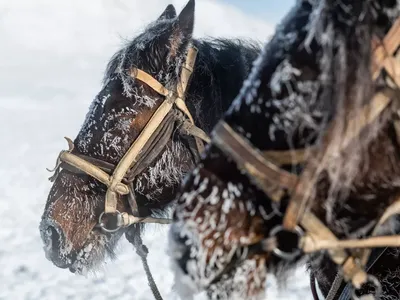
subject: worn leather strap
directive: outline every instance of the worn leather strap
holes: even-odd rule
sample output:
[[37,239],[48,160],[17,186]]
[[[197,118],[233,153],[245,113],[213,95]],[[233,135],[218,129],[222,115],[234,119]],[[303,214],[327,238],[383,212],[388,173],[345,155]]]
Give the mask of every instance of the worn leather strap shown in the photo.
[[246,140],[237,133],[224,121],[220,121],[213,130],[212,135],[212,142],[221,149],[225,154],[236,162],[239,168],[243,170],[250,175],[249,178],[274,201],[280,201],[282,195],[283,189],[292,190],[295,186],[298,179],[296,175],[279,168],[279,167],[264,158],[263,154],[261,153]]
[[157,129],[161,122],[165,117],[171,109],[173,105],[173,99],[167,97],[167,100],[163,102],[152,116],[148,122],[139,135],[125,154],[119,162],[113,173],[111,177],[111,182],[107,191],[106,196],[105,213],[113,213],[116,211],[117,201],[117,193],[115,189],[116,185],[121,182],[125,175],[132,166],[132,165],[136,163],[136,160],[140,152],[144,147],[146,143],[154,133]]
[[[104,184],[104,185],[109,186],[111,185],[111,179],[109,175],[105,172],[95,165],[83,159],[82,158],[67,151],[61,153],[60,157],[63,162],[68,164],[78,169],[96,179]],[[115,189],[119,194],[123,195],[127,195],[129,192],[129,188],[124,184],[119,182],[115,185]]]
[[135,68],[133,68],[130,73],[131,77],[139,80],[144,83],[150,87],[159,94],[166,97],[169,95],[170,91],[166,88],[163,85],[150,75],[142,70]]

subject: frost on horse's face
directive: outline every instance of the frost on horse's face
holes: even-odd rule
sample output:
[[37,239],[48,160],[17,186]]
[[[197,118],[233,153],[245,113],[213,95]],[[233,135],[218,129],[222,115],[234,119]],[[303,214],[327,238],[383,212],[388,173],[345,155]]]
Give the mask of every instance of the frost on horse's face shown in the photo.
[[[193,31],[194,9],[194,1],[190,1],[178,17],[173,6],[169,5],[159,18],[147,27],[143,33],[138,36],[112,58],[107,68],[103,88],[92,103],[80,131],[75,139],[73,152],[89,156],[116,165],[147,123],[158,106],[165,99],[143,83],[130,77],[130,71],[134,66],[150,74],[165,86],[176,86],[178,71],[181,67]],[[68,268],[73,272],[86,272],[102,262],[107,254],[112,256],[115,245],[125,230],[110,234],[102,232],[97,228],[98,218],[104,210],[106,187],[95,179],[87,175],[73,173],[63,169],[56,178],[50,191],[40,225],[41,236],[45,245],[46,256],[59,268]],[[169,141],[165,149],[151,165],[135,178],[133,185],[141,216],[148,216],[155,210],[163,210],[174,198],[176,190],[183,175],[192,165],[192,157],[187,147],[183,146],[182,142],[174,139]],[[117,204],[117,209],[120,213],[129,211],[128,201],[121,196]]]

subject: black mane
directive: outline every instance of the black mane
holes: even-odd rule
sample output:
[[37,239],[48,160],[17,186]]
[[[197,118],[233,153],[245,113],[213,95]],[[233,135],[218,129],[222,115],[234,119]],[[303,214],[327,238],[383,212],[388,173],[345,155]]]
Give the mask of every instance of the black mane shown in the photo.
[[[195,66],[187,96],[189,108],[197,124],[209,133],[220,117],[229,107],[243,83],[243,79],[249,74],[253,62],[261,51],[261,44],[257,41],[245,39],[208,38],[206,39],[194,39],[190,42],[198,49],[198,53]],[[149,34],[148,29],[143,33],[133,40],[115,54],[108,64],[103,81],[107,82],[117,74],[130,86],[134,83],[128,72],[133,68],[141,68],[151,66],[149,73],[156,76],[156,72],[160,67],[164,54],[158,51],[158,47],[152,47],[144,43],[154,43]],[[165,29],[165,24],[171,20],[161,21],[149,26],[151,33],[155,31],[153,27]],[[141,51],[138,46],[141,42],[145,51]],[[167,84],[162,78],[158,78],[162,84]],[[130,89],[125,87],[125,91]]]

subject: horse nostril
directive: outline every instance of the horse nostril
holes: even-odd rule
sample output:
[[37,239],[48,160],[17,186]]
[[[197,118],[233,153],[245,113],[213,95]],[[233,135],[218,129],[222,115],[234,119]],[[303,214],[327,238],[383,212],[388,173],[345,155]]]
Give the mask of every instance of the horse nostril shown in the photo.
[[57,252],[60,247],[61,243],[61,237],[57,229],[53,226],[48,226],[45,233],[46,236],[45,241],[46,247],[48,251]]
[[62,268],[67,268],[71,266],[70,258],[65,254],[67,253],[65,248],[66,242],[66,238],[60,226],[54,222],[51,222],[51,226],[47,220],[41,222],[40,228],[41,236],[44,243],[44,250],[46,258],[54,263],[57,267]]

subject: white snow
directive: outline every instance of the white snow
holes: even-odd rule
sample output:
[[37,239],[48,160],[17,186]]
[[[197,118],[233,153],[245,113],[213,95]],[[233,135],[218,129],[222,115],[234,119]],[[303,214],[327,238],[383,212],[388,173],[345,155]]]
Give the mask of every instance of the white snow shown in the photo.
[[[121,45],[121,37],[128,39],[160,14],[169,1],[165,0],[84,0],[1,0],[0,5],[0,155],[0,299],[44,299],[114,299],[153,299],[140,261],[129,244],[122,242],[119,248],[118,257],[96,273],[83,277],[58,268],[46,260],[38,228],[50,184],[47,179],[50,175],[44,168],[52,167],[60,150],[67,147],[63,136],[75,137],[85,117],[90,103],[100,88],[100,82],[108,59]],[[273,27],[266,22],[244,14],[236,9],[212,0],[197,0],[195,36],[245,36],[266,40]],[[166,228],[150,227],[144,240],[150,250],[149,263],[164,299],[178,299],[172,290],[173,278],[166,252]],[[278,296],[275,287],[269,289],[269,299],[310,299],[307,275],[300,269],[285,291]],[[178,10],[184,5],[185,0],[172,1]],[[269,281],[275,286],[272,276]]]

